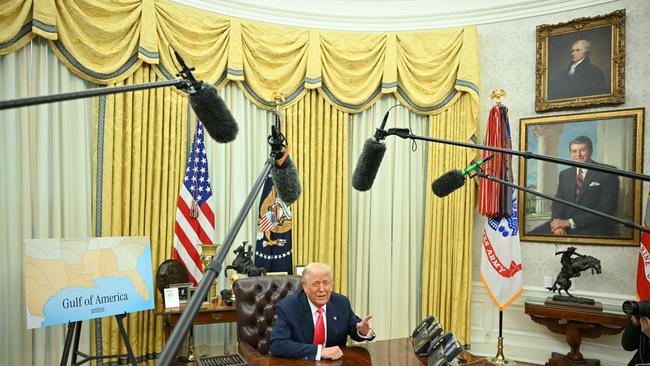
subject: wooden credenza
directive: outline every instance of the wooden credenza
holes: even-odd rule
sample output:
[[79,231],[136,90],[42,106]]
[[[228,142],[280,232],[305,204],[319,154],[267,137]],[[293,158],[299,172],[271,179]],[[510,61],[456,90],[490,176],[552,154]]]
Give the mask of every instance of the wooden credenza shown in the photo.
[[585,359],[579,349],[583,337],[596,338],[602,335],[612,335],[620,333],[629,322],[629,316],[625,315],[622,310],[613,308],[602,310],[598,310],[587,307],[581,307],[568,304],[547,303],[542,299],[534,299],[525,301],[525,313],[529,315],[534,322],[545,326],[552,332],[565,335],[567,343],[570,347],[570,352],[565,355],[553,351],[547,366],[600,366],[600,361],[596,359]]

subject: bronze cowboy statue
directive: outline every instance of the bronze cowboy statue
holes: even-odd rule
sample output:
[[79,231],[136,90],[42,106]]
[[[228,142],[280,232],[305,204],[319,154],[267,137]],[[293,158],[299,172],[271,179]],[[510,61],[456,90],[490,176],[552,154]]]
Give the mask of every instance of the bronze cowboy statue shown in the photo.
[[[557,252],[555,255],[562,255],[560,260],[562,267],[553,285],[547,289],[559,293],[552,298],[557,301],[564,301],[591,304],[595,303],[593,299],[577,297],[567,292],[572,283],[570,279],[575,277],[579,277],[582,271],[590,269],[592,273],[601,274],[601,261],[594,257],[577,253],[575,247],[571,246],[564,251]],[[569,296],[563,296],[561,293],[562,289]]]
[[241,274],[245,274],[250,277],[264,275],[266,274],[266,269],[262,267],[255,267],[252,256],[254,252],[251,245],[248,245],[248,250],[245,249],[248,242],[244,241],[241,246],[237,247],[232,253],[237,254],[231,265],[226,266],[224,273],[226,276],[228,269],[233,269],[237,272]]

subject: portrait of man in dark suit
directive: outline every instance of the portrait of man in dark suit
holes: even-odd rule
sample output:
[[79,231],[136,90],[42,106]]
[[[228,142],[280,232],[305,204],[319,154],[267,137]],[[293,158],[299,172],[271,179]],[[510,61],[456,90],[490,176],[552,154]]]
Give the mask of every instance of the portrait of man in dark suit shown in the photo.
[[272,328],[269,347],[272,355],[290,358],[300,358],[304,360],[339,359],[343,356],[342,346],[346,344],[348,336],[356,341],[365,341],[374,339],[375,335],[371,321],[371,315],[361,319],[353,311],[347,297],[332,291],[333,281],[331,266],[321,263],[311,263],[304,268],[301,280],[302,286],[301,290],[284,298],[276,306],[277,317]]
[[[607,214],[614,216],[618,205],[619,185],[619,178],[615,175],[584,168],[571,167],[560,171],[559,176],[556,196],[554,197],[570,202]],[[619,226],[616,222],[555,201],[551,205],[551,220],[533,230],[531,234],[550,234],[558,236],[574,235],[585,236],[616,236]],[[578,136],[569,142],[569,147],[571,159],[577,162],[595,164],[611,167],[592,160],[593,146],[591,139],[585,136]]]
[[581,39],[576,41],[572,44],[569,56],[570,61],[566,67],[552,78],[549,83],[548,94],[548,99],[552,100],[606,94],[610,92],[610,87],[601,68],[593,63],[591,59],[591,42]]

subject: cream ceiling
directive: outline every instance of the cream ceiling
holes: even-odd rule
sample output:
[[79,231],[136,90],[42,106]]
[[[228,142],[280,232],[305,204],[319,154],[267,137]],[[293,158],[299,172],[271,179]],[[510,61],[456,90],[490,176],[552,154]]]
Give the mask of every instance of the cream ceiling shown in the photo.
[[497,22],[506,20],[530,17],[569,10],[616,1],[614,0],[391,0],[173,0],[173,1],[217,13],[246,19],[294,26],[325,29],[363,31],[403,31],[442,28]]

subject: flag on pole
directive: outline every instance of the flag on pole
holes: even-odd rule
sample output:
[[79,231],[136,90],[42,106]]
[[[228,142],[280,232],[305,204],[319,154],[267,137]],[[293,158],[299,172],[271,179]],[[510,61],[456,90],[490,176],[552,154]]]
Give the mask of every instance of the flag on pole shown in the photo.
[[510,217],[487,218],[482,237],[481,266],[481,279],[494,303],[502,311],[518,298],[523,290],[522,264],[518,226],[518,213],[516,192],[512,193],[512,213]]
[[[523,290],[522,262],[518,226],[517,192],[506,185],[485,179],[481,179],[480,185],[479,212],[487,217],[482,237],[481,266],[481,279],[495,305],[502,311],[519,297]],[[509,149],[512,145],[510,128],[506,107],[499,103],[491,109],[486,134],[485,145]],[[497,153],[484,168],[491,176],[513,183],[512,165],[511,156],[504,153]],[[485,158],[489,152],[484,150],[483,157]]]
[[[638,258],[637,277],[637,297],[641,300],[650,300],[650,234],[641,231],[641,236],[640,249]],[[644,227],[650,227],[650,191],[646,201],[646,208],[644,220]]]
[[272,179],[269,175],[266,180],[263,188],[259,207],[258,230],[255,255],[255,266],[264,268],[269,272],[286,272],[292,275],[292,215],[290,207],[283,202],[276,194]]
[[[488,217],[508,217],[511,213],[511,208],[510,206],[513,189],[505,185],[485,179],[481,179],[479,186],[479,196],[478,209],[481,214]],[[506,107],[500,104],[494,106],[490,111],[484,144],[488,146],[507,149],[511,149],[511,139],[509,123]],[[490,154],[496,155],[492,159],[488,161],[483,165],[483,169],[492,176],[496,178],[512,182],[512,170],[511,155],[503,153],[493,153],[487,150],[483,150],[483,160]]]
[[203,271],[200,255],[201,251],[200,244],[211,244],[215,234],[214,215],[214,206],[212,192],[209,181],[208,165],[204,141],[204,129],[202,123],[197,120],[196,130],[193,138],[192,149],[187,164],[185,176],[179,194],[175,218],[175,231],[172,257],[181,261],[188,270],[190,279],[195,285],[201,280]]

